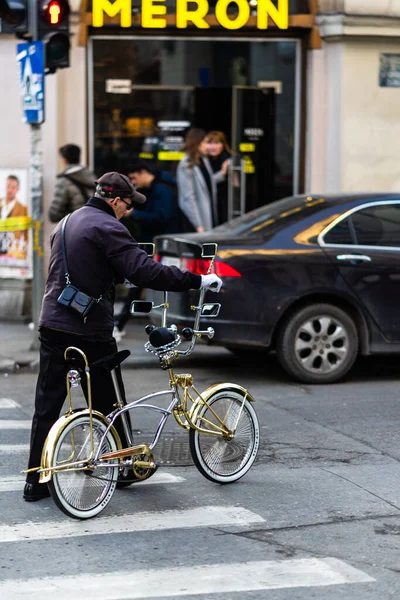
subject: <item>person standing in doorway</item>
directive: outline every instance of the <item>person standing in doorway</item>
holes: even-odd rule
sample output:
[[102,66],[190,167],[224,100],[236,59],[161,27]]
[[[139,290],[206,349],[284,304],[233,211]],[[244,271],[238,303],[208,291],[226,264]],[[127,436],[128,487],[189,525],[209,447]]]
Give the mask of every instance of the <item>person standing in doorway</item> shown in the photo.
[[217,175],[213,174],[211,166],[207,157],[208,150],[205,131],[197,128],[191,128],[187,133],[185,139],[185,155],[179,163],[177,171],[178,199],[179,205],[195,232],[208,231],[218,224],[216,188]]
[[93,194],[95,187],[95,176],[87,167],[80,165],[80,161],[81,151],[78,145],[68,144],[63,146],[58,150],[65,168],[57,177],[57,181],[54,196],[48,211],[48,216],[50,221],[55,223],[59,221],[68,214],[82,207]]
[[207,134],[206,140],[208,152],[208,157],[212,170],[216,177],[217,189],[217,202],[218,224],[222,224],[228,220],[228,187],[227,174],[229,166],[231,162],[231,155],[232,153],[225,134],[221,131],[213,130]]

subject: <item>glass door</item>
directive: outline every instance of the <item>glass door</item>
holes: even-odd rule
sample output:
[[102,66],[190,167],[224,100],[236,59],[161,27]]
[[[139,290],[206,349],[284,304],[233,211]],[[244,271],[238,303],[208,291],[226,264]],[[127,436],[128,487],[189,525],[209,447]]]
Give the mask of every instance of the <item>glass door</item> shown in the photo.
[[275,106],[275,90],[271,87],[235,86],[232,89],[232,146],[233,156],[232,165],[228,177],[228,219],[234,218],[270,202],[274,199],[274,154]]

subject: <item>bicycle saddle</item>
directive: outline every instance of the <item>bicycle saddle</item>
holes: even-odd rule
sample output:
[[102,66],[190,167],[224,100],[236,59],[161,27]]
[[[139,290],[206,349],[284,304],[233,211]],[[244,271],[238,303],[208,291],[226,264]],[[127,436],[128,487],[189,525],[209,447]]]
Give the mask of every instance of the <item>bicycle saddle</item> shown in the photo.
[[92,368],[103,368],[109,371],[111,371],[123,362],[131,353],[129,350],[126,349],[113,354],[94,362],[89,366]]

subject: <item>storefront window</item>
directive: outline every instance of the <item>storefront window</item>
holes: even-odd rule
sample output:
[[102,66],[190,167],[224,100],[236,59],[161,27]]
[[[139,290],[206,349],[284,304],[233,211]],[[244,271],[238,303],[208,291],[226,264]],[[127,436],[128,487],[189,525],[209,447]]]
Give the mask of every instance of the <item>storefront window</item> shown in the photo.
[[[258,187],[260,198],[255,202],[259,205],[293,193],[295,128],[296,68],[297,44],[295,40],[270,41],[159,39],[110,39],[92,38],[93,73],[93,100],[92,113],[94,138],[93,151],[94,170],[98,175],[109,170],[128,172],[131,165],[139,159],[152,162],[174,173],[182,155],[184,134],[189,127],[194,126],[209,130],[221,130],[226,134],[235,152],[246,162],[249,182],[257,169],[273,179],[267,185]],[[267,89],[276,84],[270,82],[278,82],[277,93],[271,95]],[[270,168],[260,166],[260,160],[265,160]],[[260,147],[260,156],[255,157]]]

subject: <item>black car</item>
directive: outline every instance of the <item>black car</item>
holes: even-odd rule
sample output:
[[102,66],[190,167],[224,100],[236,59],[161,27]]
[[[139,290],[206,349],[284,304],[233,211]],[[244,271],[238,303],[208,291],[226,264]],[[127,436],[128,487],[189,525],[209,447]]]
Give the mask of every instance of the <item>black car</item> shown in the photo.
[[[295,380],[312,383],[336,382],[347,373],[359,354],[387,353],[400,352],[400,193],[346,195],[298,196],[283,199],[246,214],[206,233],[156,237],[156,254],[163,263],[174,264],[201,274],[207,272],[209,260],[201,259],[202,243],[217,242],[219,251],[213,269],[224,281],[220,295],[207,291],[207,300],[222,303],[218,319],[203,320],[203,326],[213,326],[216,336],[208,343],[221,345],[237,353],[274,349],[282,366]],[[169,294],[171,321],[181,327],[192,324],[190,305],[196,302],[199,293]],[[149,299],[159,303],[159,293],[151,292]]]

